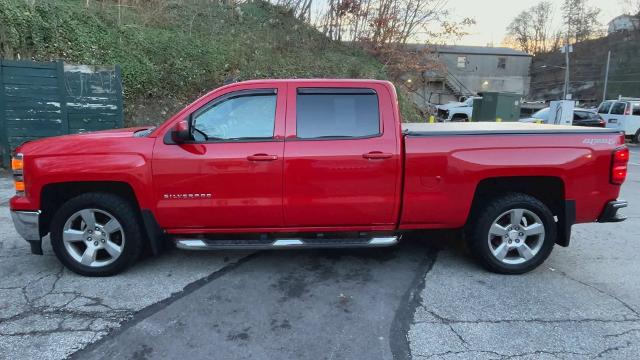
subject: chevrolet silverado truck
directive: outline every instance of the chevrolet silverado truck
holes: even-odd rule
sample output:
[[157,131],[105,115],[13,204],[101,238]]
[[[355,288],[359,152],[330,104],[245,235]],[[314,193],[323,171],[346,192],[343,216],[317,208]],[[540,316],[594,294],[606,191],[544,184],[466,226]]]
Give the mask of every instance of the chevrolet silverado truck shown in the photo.
[[230,249],[276,249],[332,247],[377,247],[394,245],[405,232],[427,229],[463,229],[469,248],[481,265],[497,273],[514,274],[530,271],[547,259],[555,244],[568,247],[572,224],[590,222],[613,222],[625,220],[618,210],[628,204],[617,197],[627,172],[628,151],[620,130],[517,123],[470,123],[402,124],[395,89],[390,82],[370,80],[259,80],[231,84],[215,90],[192,103],[158,127],[121,129],[49,138],[25,143],[15,150],[12,162],[16,194],[9,202],[16,231],[29,242],[33,253],[42,254],[42,239],[48,235],[55,255],[68,269],[86,276],[115,275],[134,263],[144,251],[156,255],[168,243],[187,250]]

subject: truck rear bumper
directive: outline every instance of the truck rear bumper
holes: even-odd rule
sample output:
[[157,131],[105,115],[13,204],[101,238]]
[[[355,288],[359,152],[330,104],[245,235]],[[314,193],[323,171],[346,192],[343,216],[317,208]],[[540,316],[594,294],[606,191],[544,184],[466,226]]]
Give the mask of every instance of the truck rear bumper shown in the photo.
[[621,200],[617,200],[615,201],[610,201],[605,207],[605,208],[599,217],[597,221],[601,223],[608,222],[620,222],[626,220],[626,216],[618,213],[618,210],[624,208],[628,206],[628,202]]
[[19,235],[21,236],[30,243],[32,253],[42,255],[41,239],[39,229],[39,219],[40,211],[23,211],[11,210],[11,214],[14,226]]

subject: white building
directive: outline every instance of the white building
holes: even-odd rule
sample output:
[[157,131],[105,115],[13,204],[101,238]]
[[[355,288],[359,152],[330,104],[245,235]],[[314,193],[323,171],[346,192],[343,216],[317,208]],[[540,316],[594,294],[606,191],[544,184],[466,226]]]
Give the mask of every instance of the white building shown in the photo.
[[[520,94],[524,96],[528,94],[530,83],[530,76],[529,72],[532,56],[519,50],[501,47],[463,46],[434,46],[433,50],[436,61],[443,65],[442,70],[422,73],[422,82],[416,93],[416,102],[420,107],[429,104],[441,104],[479,94],[483,92],[507,92]],[[420,45],[409,45],[416,49],[424,48]]]
[[623,31],[629,31],[640,30],[640,20],[637,16],[627,15],[620,15],[609,22],[608,27],[608,33],[610,34]]

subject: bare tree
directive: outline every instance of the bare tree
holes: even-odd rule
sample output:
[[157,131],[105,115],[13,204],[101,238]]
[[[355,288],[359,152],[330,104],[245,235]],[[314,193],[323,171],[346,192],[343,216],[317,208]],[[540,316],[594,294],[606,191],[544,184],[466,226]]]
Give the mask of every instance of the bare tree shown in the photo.
[[590,6],[588,0],[564,0],[562,7],[562,11],[566,33],[566,37],[569,42],[579,42],[597,37],[602,34],[602,24],[599,22],[598,17],[601,11],[599,8]]
[[529,17],[529,10],[522,12],[516,16],[508,26],[507,29],[507,33],[508,37],[507,42],[511,42],[521,50],[527,53],[533,53],[533,32]]
[[553,18],[553,3],[546,1],[539,3],[517,15],[512,21],[507,28],[507,41],[523,51],[532,54],[539,54],[551,50],[554,46],[554,36],[552,28]]
[[[444,33],[451,33],[473,22],[471,19],[464,19],[459,22],[448,21],[448,13],[445,8],[447,4],[446,0],[328,0],[328,9],[323,15],[319,26],[331,39],[344,41],[365,42],[376,48],[381,48],[390,44],[401,45],[419,39],[427,41]],[[440,32],[433,31],[437,27],[443,28]]]
[[619,2],[622,7],[625,14],[630,15],[634,15],[638,17],[640,17],[640,0],[619,0]]

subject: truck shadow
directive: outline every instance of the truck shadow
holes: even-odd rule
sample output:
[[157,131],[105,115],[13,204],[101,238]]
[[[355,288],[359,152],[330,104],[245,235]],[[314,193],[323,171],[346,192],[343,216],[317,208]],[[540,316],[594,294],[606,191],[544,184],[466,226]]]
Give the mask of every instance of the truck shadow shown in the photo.
[[[186,290],[164,301],[161,307],[153,306],[140,312],[119,330],[78,354],[74,358],[131,358],[137,350],[152,349],[148,358],[178,355],[202,359],[215,352],[218,358],[318,358],[319,354],[358,354],[358,358],[404,358],[410,349],[406,336],[417,307],[425,276],[433,265],[440,249],[460,248],[460,239],[455,233],[438,231],[407,234],[398,246],[386,248],[261,251],[247,256]],[[194,258],[221,256],[235,257],[236,251],[216,251],[192,253]],[[162,332],[152,335],[146,334],[151,324],[163,324]],[[156,260],[162,262],[175,255],[174,250]],[[174,339],[188,339],[185,343]]]

